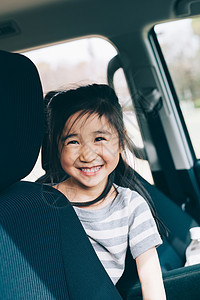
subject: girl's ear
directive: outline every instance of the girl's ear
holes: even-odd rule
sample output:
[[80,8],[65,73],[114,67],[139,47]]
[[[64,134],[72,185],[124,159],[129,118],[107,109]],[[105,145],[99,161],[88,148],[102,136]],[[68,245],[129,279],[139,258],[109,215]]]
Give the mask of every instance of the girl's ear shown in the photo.
[[120,142],[119,149],[119,150],[120,155],[123,151],[123,148],[121,143]]

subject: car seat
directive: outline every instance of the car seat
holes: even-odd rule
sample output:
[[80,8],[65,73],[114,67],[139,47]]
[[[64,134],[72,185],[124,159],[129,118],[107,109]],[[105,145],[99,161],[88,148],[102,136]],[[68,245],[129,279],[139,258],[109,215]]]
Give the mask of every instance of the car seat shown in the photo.
[[23,55],[0,51],[0,101],[1,105],[0,114],[1,141],[0,156],[0,170],[1,174],[0,187],[0,236],[1,240],[0,263],[0,283],[1,299],[5,300],[12,299],[29,299],[102,300],[121,299],[121,297],[98,259],[71,205],[65,196],[51,187],[32,182],[21,181],[32,169],[36,161],[42,141],[44,117],[42,88],[37,71],[33,63]]

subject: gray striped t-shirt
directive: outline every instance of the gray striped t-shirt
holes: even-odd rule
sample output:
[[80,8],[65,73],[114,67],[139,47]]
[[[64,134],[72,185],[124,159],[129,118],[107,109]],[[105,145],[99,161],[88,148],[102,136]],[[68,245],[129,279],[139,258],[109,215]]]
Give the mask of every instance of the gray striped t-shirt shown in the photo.
[[136,192],[126,188],[121,187],[117,187],[118,194],[114,201],[102,208],[97,210],[84,209],[77,207],[74,208],[100,260],[115,285],[124,271],[126,251],[129,244],[132,255],[134,259],[152,247],[160,245],[162,241],[158,232],[155,222],[148,205],[142,196],[141,196]]

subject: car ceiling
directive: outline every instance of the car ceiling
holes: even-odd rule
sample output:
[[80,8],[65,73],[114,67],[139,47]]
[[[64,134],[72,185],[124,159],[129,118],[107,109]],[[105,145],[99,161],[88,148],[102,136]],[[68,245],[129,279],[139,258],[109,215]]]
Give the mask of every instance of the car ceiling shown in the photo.
[[[36,47],[82,36],[93,35],[102,35],[109,38],[126,34],[147,28],[148,29],[156,23],[169,19],[175,19],[177,14],[177,8],[180,3],[183,6],[188,10],[188,5],[189,1],[181,0],[176,1],[174,0],[121,0],[34,0],[30,1],[24,0],[1,0],[0,9],[0,37],[1,49],[12,51],[18,51],[22,49],[28,49]],[[200,5],[200,1],[191,0],[192,4]],[[7,26],[11,26],[12,28],[5,28]]]

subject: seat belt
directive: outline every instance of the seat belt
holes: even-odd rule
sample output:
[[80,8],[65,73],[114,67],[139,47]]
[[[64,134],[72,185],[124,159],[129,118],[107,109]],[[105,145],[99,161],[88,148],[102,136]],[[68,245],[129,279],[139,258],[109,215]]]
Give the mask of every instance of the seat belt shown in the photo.
[[168,143],[159,113],[159,112],[163,105],[162,98],[160,92],[156,89],[149,89],[139,93],[139,102],[143,112],[145,116],[150,130],[153,142],[156,149],[159,160],[165,179],[168,192],[168,196],[173,199],[176,203],[180,205],[186,202],[186,197],[182,189],[180,181],[178,177],[177,173]]
[[[51,196],[57,198],[56,205],[58,211],[60,222],[60,230],[62,249],[63,260],[65,267],[66,278],[69,295],[70,300],[77,300],[81,299],[94,300],[122,300],[121,296],[101,263],[84,230],[73,208],[66,198],[66,197],[56,190]],[[48,190],[48,186],[44,187]]]

